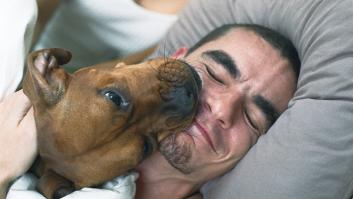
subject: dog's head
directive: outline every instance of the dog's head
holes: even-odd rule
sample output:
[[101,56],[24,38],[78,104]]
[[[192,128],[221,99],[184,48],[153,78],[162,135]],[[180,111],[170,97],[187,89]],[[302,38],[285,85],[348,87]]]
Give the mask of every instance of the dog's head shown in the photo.
[[200,80],[196,72],[187,64],[181,61],[163,58],[151,60],[137,65],[126,65],[122,63],[115,65],[98,65],[84,68],[72,74],[66,73],[60,66],[70,61],[71,55],[68,51],[61,49],[47,49],[34,52],[28,57],[28,70],[23,85],[25,94],[30,98],[35,110],[35,117],[38,133],[40,155],[49,159],[56,158],[63,159],[78,158],[82,155],[96,151],[99,156],[103,156],[113,151],[115,155],[123,158],[136,164],[157,148],[159,142],[171,133],[180,131],[185,128],[191,123],[197,107],[198,95],[200,88]]

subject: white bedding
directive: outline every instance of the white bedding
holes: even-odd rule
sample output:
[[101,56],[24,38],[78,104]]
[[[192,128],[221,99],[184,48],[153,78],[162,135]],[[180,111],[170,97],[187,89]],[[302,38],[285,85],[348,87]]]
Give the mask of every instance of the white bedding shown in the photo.
[[[76,191],[69,195],[63,198],[66,199],[98,199],[133,199],[135,195],[136,189],[135,181],[136,181],[138,177],[138,173],[132,172],[125,176],[120,176],[110,181],[103,184],[101,188],[84,188],[80,190]],[[35,185],[38,180],[33,174],[27,173],[15,181],[12,185],[7,195],[6,199],[44,199],[46,198],[35,190]]]

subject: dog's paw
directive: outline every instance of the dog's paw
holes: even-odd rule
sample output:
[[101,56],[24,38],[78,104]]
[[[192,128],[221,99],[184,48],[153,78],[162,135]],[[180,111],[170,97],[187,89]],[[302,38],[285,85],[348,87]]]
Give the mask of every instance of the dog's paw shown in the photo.
[[58,188],[53,194],[53,199],[59,199],[65,197],[65,196],[70,194],[70,193],[74,192],[74,188],[72,187],[60,187],[62,188]]

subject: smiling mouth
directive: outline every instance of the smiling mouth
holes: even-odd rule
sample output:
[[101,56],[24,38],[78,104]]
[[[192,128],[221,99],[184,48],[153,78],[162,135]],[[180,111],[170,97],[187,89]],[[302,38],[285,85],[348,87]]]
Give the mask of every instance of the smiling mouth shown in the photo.
[[217,153],[217,152],[212,142],[208,133],[203,126],[202,126],[195,120],[194,119],[194,123],[196,127],[201,133],[203,137],[204,137],[206,141],[215,153]]

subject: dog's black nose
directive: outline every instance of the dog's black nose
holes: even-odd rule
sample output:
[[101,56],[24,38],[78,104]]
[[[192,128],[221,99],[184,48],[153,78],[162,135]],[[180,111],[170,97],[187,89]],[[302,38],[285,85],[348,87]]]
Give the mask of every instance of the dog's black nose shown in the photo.
[[166,109],[169,113],[171,111],[176,114],[180,117],[186,117],[193,113],[196,109],[197,104],[200,90],[201,88],[201,81],[199,76],[195,70],[191,66],[186,63],[182,61],[177,60],[173,60],[164,64],[159,70],[159,78],[161,81],[161,85],[160,94],[162,98],[166,103]]
[[183,86],[179,86],[175,88],[170,92],[168,97],[170,98],[169,105],[169,107],[175,109],[175,111],[179,113],[181,117],[185,117],[191,114],[194,110],[197,103],[198,97],[198,93],[195,89],[191,82],[187,81]]

